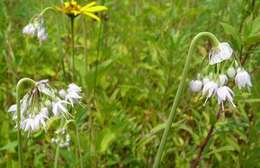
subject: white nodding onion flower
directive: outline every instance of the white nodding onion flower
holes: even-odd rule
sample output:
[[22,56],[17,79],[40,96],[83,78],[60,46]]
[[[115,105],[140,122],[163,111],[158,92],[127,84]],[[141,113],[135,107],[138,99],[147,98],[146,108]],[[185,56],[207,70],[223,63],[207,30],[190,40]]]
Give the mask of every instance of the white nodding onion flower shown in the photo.
[[48,38],[48,34],[46,32],[45,28],[42,26],[41,25],[38,29],[37,36],[40,43],[42,43],[42,42],[47,40]]
[[206,103],[209,98],[215,95],[218,88],[217,82],[216,84],[214,81],[208,81],[204,86],[202,92],[203,95],[207,97],[206,98],[204,105]]
[[220,74],[219,77],[219,85],[221,86],[225,85],[228,81],[228,77],[224,74]]
[[249,73],[242,68],[238,68],[237,71],[237,73],[235,77],[235,82],[239,89],[243,88],[247,88],[250,89],[250,87],[252,87],[251,77],[250,77]]
[[48,118],[48,109],[44,107],[44,108],[41,109],[39,113],[35,115],[36,116],[31,115],[27,118],[23,120],[22,120],[21,124],[21,128],[25,131],[32,132],[39,130],[41,127],[45,128],[46,126],[46,121]]
[[231,103],[234,107],[236,107],[234,103],[233,102],[233,98],[234,94],[232,90],[229,87],[225,86],[221,86],[223,87],[219,87],[217,90],[217,94],[218,104],[221,105],[223,110],[224,110],[224,102],[227,101]]
[[59,116],[61,114],[67,116],[65,115],[69,115],[68,114],[67,104],[69,104],[67,101],[63,100],[58,100],[54,102],[53,101],[52,107],[52,111],[54,115],[55,116]]
[[67,101],[70,102],[70,103],[73,107],[75,103],[76,105],[82,97],[80,96],[81,92],[81,88],[75,84],[74,83],[70,83],[72,84],[69,84],[68,89],[66,91],[63,89],[60,90],[59,93],[60,96]]
[[229,78],[234,78],[236,74],[236,71],[234,67],[229,67],[227,71],[227,74]]
[[203,84],[201,80],[192,80],[190,83],[190,91],[193,92],[197,92],[201,91]]
[[44,79],[46,80],[41,80],[36,82],[37,88],[39,91],[40,92],[46,95],[51,97],[55,97],[55,94],[53,89],[49,86],[48,81],[49,80]]
[[232,55],[233,51],[233,50],[227,42],[222,42],[220,43],[219,43],[217,47],[212,48],[210,52],[209,53],[209,64],[212,65],[222,62],[222,61],[230,59]]
[[45,29],[44,25],[44,21],[42,16],[37,16],[39,17],[34,18],[31,23],[27,24],[23,29],[22,32],[24,35],[28,35],[33,37],[36,36],[37,36],[38,39],[41,44],[42,42],[47,40],[48,36],[48,35]]
[[[32,89],[31,89],[24,95],[20,101],[21,108],[20,113],[20,128],[24,131],[29,132],[33,132],[38,130],[42,128],[46,128],[48,120],[52,117],[62,117],[66,119],[72,116],[69,112],[68,108],[73,107],[73,105],[79,102],[81,98],[80,94],[81,88],[75,84],[70,84],[66,92],[63,88],[59,93],[49,85],[48,80],[41,80],[39,81],[34,81],[34,85]],[[8,110],[12,115],[13,120],[17,121],[18,117],[17,116],[17,104],[15,104],[10,106]],[[63,91],[63,97],[61,94]],[[51,113],[48,112],[51,111]]]
[[23,28],[22,33],[25,35],[34,36],[36,33],[37,29],[34,24],[30,23],[28,24]]
[[81,90],[82,91],[80,87],[73,83],[72,83],[70,84],[69,85],[67,91],[70,92],[75,92],[79,94],[80,94]]
[[[21,108],[20,106],[21,111],[20,109],[21,115],[21,119],[25,118],[23,117],[24,113],[28,110],[29,106],[29,105],[31,102],[31,100],[28,93],[26,94],[25,94],[23,98],[20,100]],[[8,112],[12,113],[12,119],[15,120],[17,119],[17,106],[18,105],[14,104],[10,106],[8,110]]]

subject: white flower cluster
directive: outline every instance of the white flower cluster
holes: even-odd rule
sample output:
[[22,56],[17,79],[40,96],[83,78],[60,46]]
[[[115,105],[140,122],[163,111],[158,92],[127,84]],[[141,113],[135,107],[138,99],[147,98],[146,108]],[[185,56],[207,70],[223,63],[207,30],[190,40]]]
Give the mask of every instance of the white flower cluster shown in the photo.
[[225,60],[227,60],[231,58],[233,51],[233,50],[227,42],[221,42],[223,43],[219,43],[219,45],[211,50],[209,53],[209,64],[211,65],[219,63]]
[[[246,71],[241,67],[233,68],[235,67],[229,67],[225,75],[224,73],[215,75],[214,77],[214,74],[203,78],[199,75],[198,79],[194,80],[191,81],[189,87],[192,92],[202,92],[202,95],[206,97],[205,103],[206,103],[208,99],[214,96],[216,96],[219,104],[221,105],[224,110],[224,102],[226,101],[230,102],[235,108],[235,105],[233,101],[234,93],[231,89],[227,86],[229,82],[230,81],[234,80],[234,82],[239,89],[245,88],[250,89],[251,86],[252,88],[251,78],[248,72]],[[230,58],[232,55],[233,50],[230,47],[228,43],[220,43],[218,49],[212,49],[214,50],[210,52],[210,59],[209,64],[214,64],[219,63]]]
[[[72,107],[73,108],[75,104],[79,103],[81,96],[81,88],[75,84],[69,84],[67,91],[64,90],[64,95],[61,96],[55,89],[51,88],[49,84],[48,85],[48,80],[42,80],[37,82],[34,88],[24,95],[20,102],[20,106],[21,118],[20,126],[24,131],[31,132],[38,130],[41,128],[46,128],[46,122],[52,117],[56,116],[60,116],[66,118],[72,116],[69,112],[68,107]],[[13,116],[13,120],[17,121],[17,105],[15,104],[9,108],[8,112],[11,112]]]
[[52,138],[51,141],[53,144],[59,145],[60,148],[65,148],[70,146],[71,140],[71,136],[67,133],[67,129],[65,128],[61,128],[56,131],[55,132],[55,138]]
[[41,44],[42,42],[47,40],[48,36],[48,35],[45,29],[44,24],[44,20],[41,18],[37,18],[35,19],[30,23],[25,26],[22,31],[24,35],[33,36],[31,37],[37,36],[38,39]]

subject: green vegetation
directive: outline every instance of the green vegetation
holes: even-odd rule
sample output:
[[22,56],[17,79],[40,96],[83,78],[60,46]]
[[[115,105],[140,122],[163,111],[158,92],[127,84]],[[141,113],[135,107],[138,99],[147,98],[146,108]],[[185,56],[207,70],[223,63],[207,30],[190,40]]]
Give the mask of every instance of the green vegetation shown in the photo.
[[[70,112],[74,119],[67,123],[67,131],[71,138],[71,143],[69,147],[59,148],[51,141],[56,135],[56,131],[65,121],[54,117],[49,120],[46,128],[32,133],[22,132],[22,143],[23,166],[39,168],[44,167],[54,167],[56,161],[57,167],[116,168],[152,168],[155,158],[179,84],[181,80],[185,62],[192,39],[200,32],[212,32],[220,42],[228,42],[233,49],[233,57],[250,73],[253,86],[250,90],[240,90],[230,82],[230,86],[235,94],[234,98],[235,108],[227,102],[220,118],[216,116],[220,108],[216,99],[211,99],[204,104],[206,98],[200,94],[191,93],[189,89],[189,82],[197,77],[197,73],[219,72],[219,66],[208,66],[208,54],[214,45],[209,38],[201,38],[194,47],[191,63],[173,122],[169,130],[159,168],[188,168],[196,157],[212,125],[214,129],[208,140],[199,163],[200,167],[228,168],[260,168],[260,32],[260,1],[253,0],[98,0],[97,4],[106,6],[108,10],[101,6],[102,12],[94,13],[101,19],[99,23],[95,17],[79,16],[72,19],[59,11],[51,9],[44,13],[44,23],[48,37],[47,41],[39,42],[37,38],[25,36],[22,32],[24,27],[37,15],[47,8],[61,5],[61,0],[2,0],[0,6],[0,107],[0,168],[17,168],[19,164],[17,130],[11,114],[8,110],[10,106],[16,103],[16,86],[18,81],[25,77],[38,81],[44,79],[48,79],[51,86],[55,88],[66,88],[68,84],[73,82],[82,88],[82,95],[81,104],[74,107]],[[23,96],[30,89],[31,85],[25,85],[22,89]],[[235,63],[228,60],[222,64],[225,68]],[[78,0],[78,3],[83,5],[91,1]]]

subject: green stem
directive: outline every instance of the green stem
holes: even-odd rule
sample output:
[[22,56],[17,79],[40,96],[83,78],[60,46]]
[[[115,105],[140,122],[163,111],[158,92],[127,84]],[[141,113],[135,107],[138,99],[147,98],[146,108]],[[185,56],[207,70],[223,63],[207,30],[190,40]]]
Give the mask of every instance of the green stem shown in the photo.
[[85,20],[83,21],[84,25],[84,54],[85,68],[84,67],[85,71],[85,75],[84,76],[86,80],[87,77],[88,68],[88,64],[87,49],[87,41],[88,43],[87,38],[87,25]]
[[[63,78],[64,81],[67,82],[66,70],[64,61],[65,53],[64,55],[62,48],[61,50],[62,46],[62,41],[60,37],[60,36],[62,33],[61,27],[63,27],[64,24],[65,26],[64,22],[64,18],[62,18],[62,26],[60,26],[59,27],[57,32],[58,44],[59,47],[57,47],[61,49],[58,51],[60,51],[59,55],[60,53],[60,58],[62,70]],[[56,18],[56,22],[58,23],[60,18]]]
[[[94,142],[93,146],[93,150],[92,149],[92,141],[96,142],[95,141],[95,123],[94,116],[91,112],[90,117],[90,148],[90,152],[91,156],[93,151],[93,154],[93,158],[90,157],[90,163],[91,167],[95,168],[97,163],[96,152],[96,147]],[[99,40],[98,39],[97,54],[97,59],[95,65],[94,78],[94,82],[93,95],[94,99],[95,99],[97,83],[98,73],[98,66],[101,49],[104,36],[103,35],[103,24],[101,24],[99,28],[98,34]],[[96,104],[95,102],[94,104]]]
[[58,166],[59,150],[60,149],[58,143],[57,145],[55,155],[54,168],[57,168]]
[[71,48],[72,56],[72,80],[76,79],[75,78],[75,55],[74,51],[75,53],[74,49],[75,51],[74,40],[74,17],[70,17],[71,19],[71,44],[72,50]]
[[215,35],[209,32],[200,32],[193,38],[187,55],[185,65],[181,76],[182,76],[181,80],[179,84],[177,92],[174,100],[172,106],[166,125],[163,135],[161,139],[160,145],[156,155],[154,165],[153,163],[153,168],[158,168],[160,163],[164,148],[169,132],[172,122],[175,118],[176,114],[176,110],[177,106],[179,103],[184,86],[187,76],[189,69],[193,51],[194,51],[196,42],[202,37],[207,37],[212,40],[213,44],[215,47],[218,46],[219,42],[215,36]]
[[83,163],[81,153],[81,147],[80,143],[79,130],[77,125],[74,121],[74,123],[76,131],[76,140],[78,151],[78,155],[80,163],[80,168],[83,168]]
[[20,89],[21,89],[23,84],[26,83],[31,83],[33,85],[37,84],[32,79],[28,78],[22,78],[22,79],[18,81],[16,88],[16,97],[17,113],[17,125],[18,133],[17,131],[18,145],[18,156],[19,164],[19,168],[22,168],[23,167],[23,163],[22,148],[22,144],[21,127],[20,123],[21,121],[21,114],[20,101],[21,97],[19,91],[20,93]]

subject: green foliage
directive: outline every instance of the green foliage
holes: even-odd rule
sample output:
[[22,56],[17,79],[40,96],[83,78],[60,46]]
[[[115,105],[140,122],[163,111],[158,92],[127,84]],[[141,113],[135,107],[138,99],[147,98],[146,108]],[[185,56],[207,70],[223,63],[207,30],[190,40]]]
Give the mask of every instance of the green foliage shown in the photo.
[[[235,99],[236,109],[228,108],[217,125],[214,134],[207,147],[200,165],[204,167],[256,168],[260,168],[260,121],[259,117],[260,79],[260,17],[259,12],[260,2],[255,0],[239,0],[235,1],[227,0],[148,0],[102,0],[109,9],[103,17],[101,25],[85,17],[80,17],[75,20],[75,36],[77,81],[72,81],[83,87],[84,93],[83,102],[87,107],[78,107],[75,118],[80,131],[81,151],[85,167],[90,167],[90,160],[95,158],[97,167],[125,167],[134,168],[151,167],[153,162],[179,81],[191,39],[196,34],[201,31],[210,31],[217,35],[221,40],[229,42],[243,65],[249,69],[252,75],[253,85],[252,91],[245,95],[237,89]],[[44,17],[49,37],[41,46],[36,39],[23,36],[22,29],[35,14],[39,13],[45,7],[52,5],[59,5],[61,1],[44,0],[38,1],[28,0],[24,1],[5,0],[0,2],[0,107],[0,167],[17,167],[17,142],[15,125],[7,111],[8,107],[15,103],[15,86],[18,80],[23,77],[29,77],[36,80],[48,78],[54,85],[63,86],[70,81],[68,77],[70,73],[69,21],[67,17],[55,12],[50,11]],[[211,101],[208,105],[203,106],[204,99],[193,95],[186,89],[183,94],[180,105],[177,110],[176,122],[172,124],[161,167],[187,168],[197,152],[197,148],[205,137],[210,126],[216,114],[216,102]],[[55,146],[50,142],[54,131],[54,125],[58,125],[57,121],[52,121],[47,132],[43,131],[30,137],[24,134],[24,143],[25,167],[53,167],[55,152]],[[75,167],[80,163],[77,159],[76,138],[75,128],[70,124],[70,133],[72,137],[72,145],[67,149],[62,149],[59,161],[60,167]],[[202,41],[194,57],[207,56],[208,42]],[[193,59],[190,75],[190,79],[200,71],[201,59]],[[94,124],[94,135],[90,143],[91,129],[89,123],[91,119]],[[94,146],[95,150],[90,150],[90,146]]]

